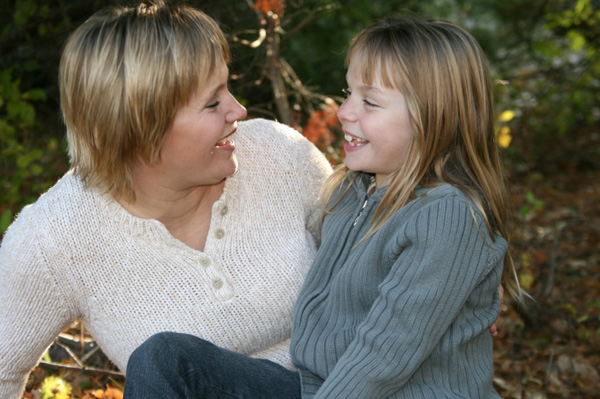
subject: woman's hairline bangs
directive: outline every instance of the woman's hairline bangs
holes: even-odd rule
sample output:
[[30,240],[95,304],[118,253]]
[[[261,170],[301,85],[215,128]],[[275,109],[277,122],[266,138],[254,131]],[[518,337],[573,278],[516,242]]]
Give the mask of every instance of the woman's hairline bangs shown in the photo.
[[[216,23],[212,24],[208,21],[192,17],[183,23],[196,25],[199,29],[184,31],[176,28],[173,33],[171,55],[171,61],[176,68],[175,83],[179,91],[183,91],[186,95],[183,101],[187,101],[195,93],[205,89],[212,78],[228,65],[231,58],[229,44]],[[194,56],[181,57],[181,54],[186,54]]]

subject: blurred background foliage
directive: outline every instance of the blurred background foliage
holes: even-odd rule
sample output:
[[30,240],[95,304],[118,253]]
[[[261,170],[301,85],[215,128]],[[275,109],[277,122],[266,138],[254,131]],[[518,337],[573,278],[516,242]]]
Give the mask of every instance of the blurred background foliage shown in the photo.
[[[538,299],[538,305],[526,311],[517,309],[519,320],[513,324],[509,315],[496,342],[500,354],[494,365],[501,374],[519,373],[515,384],[508,378],[495,380],[512,397],[547,397],[525,395],[522,387],[532,387],[543,392],[558,392],[555,397],[569,397],[595,386],[594,393],[600,395],[598,368],[600,345],[599,230],[600,207],[598,203],[600,166],[600,0],[254,0],[187,0],[219,21],[230,40],[233,55],[230,88],[252,117],[276,118],[297,128],[327,154],[332,163],[341,162],[341,136],[335,115],[345,83],[344,56],[352,37],[364,26],[384,17],[406,14],[453,21],[473,33],[488,56],[495,84],[499,141],[513,185],[514,219],[513,256],[518,263],[521,282]],[[99,8],[123,2],[116,0],[0,0],[0,238],[21,208],[34,201],[68,169],[64,127],[61,120],[56,77],[61,49],[69,33]],[[544,332],[526,337],[523,326]]]
[[[480,0],[476,2],[461,0],[408,0],[392,2],[383,0],[258,0],[191,0],[187,2],[202,9],[221,23],[232,44],[231,89],[253,116],[274,118],[297,127],[326,151],[333,162],[339,161],[339,139],[334,115],[344,84],[344,54],[353,35],[370,22],[390,15],[407,14],[451,20],[465,27],[477,37],[489,58],[495,78],[498,110],[504,117],[499,124],[499,133],[513,169],[528,172],[544,163],[567,161],[597,167],[600,154],[598,127],[600,119],[600,13],[597,0]],[[0,235],[4,232],[16,213],[49,187],[68,167],[64,149],[64,128],[61,123],[56,77],[61,48],[68,34],[96,10],[119,2],[112,0],[3,0],[0,15],[0,151],[2,161],[0,183]]]

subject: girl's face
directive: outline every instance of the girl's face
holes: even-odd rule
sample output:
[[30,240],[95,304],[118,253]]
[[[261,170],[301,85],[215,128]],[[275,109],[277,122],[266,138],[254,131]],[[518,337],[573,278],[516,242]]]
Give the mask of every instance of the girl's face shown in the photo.
[[351,61],[346,78],[348,86],[346,99],[337,112],[345,137],[344,149],[346,154],[344,163],[351,170],[376,174],[377,188],[389,184],[390,174],[398,171],[404,162],[412,139],[412,125],[405,97],[399,90],[386,87],[381,83],[380,73],[376,74],[373,83],[369,85],[362,80],[355,61]]
[[176,189],[185,189],[203,185],[216,184],[237,171],[237,160],[234,154],[235,145],[234,138],[238,120],[246,116],[246,109],[239,104],[229,91],[227,86],[228,76],[228,68],[223,66],[208,86],[203,90],[194,95],[186,105],[179,109],[161,151],[161,161],[156,167],[161,169],[162,174],[169,176],[169,182]]

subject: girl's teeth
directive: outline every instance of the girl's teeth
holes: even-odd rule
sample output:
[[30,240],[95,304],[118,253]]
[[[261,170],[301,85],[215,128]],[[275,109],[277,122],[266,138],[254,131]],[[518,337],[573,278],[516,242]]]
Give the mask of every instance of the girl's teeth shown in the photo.
[[351,146],[356,146],[361,145],[369,141],[364,139],[359,138],[349,135],[346,134],[344,138],[345,138],[346,142]]

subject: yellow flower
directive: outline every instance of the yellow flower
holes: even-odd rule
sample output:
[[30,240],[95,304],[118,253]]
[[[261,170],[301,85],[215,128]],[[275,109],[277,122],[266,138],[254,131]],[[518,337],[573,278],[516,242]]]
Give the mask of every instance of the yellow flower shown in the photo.
[[507,122],[513,119],[515,115],[515,112],[511,110],[505,110],[500,116],[499,120],[502,122]]
[[51,376],[44,379],[41,388],[41,399],[70,399],[71,397],[72,386],[67,382],[60,378],[55,376]]
[[512,137],[510,133],[511,131],[509,127],[505,126],[504,126],[500,129],[498,137],[498,144],[503,148],[508,148],[512,140]]

